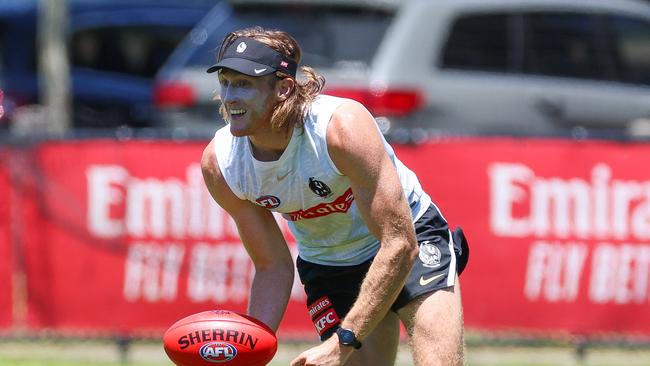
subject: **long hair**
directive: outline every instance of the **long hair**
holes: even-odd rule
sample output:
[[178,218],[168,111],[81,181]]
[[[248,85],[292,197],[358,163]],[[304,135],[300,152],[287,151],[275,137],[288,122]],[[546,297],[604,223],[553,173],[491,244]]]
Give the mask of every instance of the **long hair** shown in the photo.
[[[314,68],[303,66],[299,69],[304,75],[304,81],[296,80],[295,87],[289,97],[275,106],[271,119],[271,125],[274,130],[281,130],[290,123],[297,127],[302,127],[311,103],[316,96],[320,94],[325,84],[325,78],[315,72]],[[225,37],[220,47],[217,57],[220,60],[227,47],[233,43],[238,37],[248,37],[263,43],[299,64],[302,56],[302,51],[297,41],[286,32],[277,30],[268,30],[257,26],[232,32]],[[291,76],[278,71],[274,74],[277,78],[272,82]],[[225,119],[227,115],[223,103],[220,108],[220,113]]]

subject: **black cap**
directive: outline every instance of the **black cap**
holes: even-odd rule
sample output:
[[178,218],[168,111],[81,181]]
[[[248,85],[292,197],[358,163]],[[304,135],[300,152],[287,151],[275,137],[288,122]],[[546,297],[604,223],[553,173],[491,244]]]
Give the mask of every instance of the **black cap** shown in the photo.
[[239,37],[230,44],[225,51],[222,58],[218,62],[207,69],[208,74],[224,68],[230,69],[251,76],[261,76],[270,74],[279,71],[289,75],[295,78],[297,67],[296,62],[284,56],[272,48],[263,43],[251,38],[243,37]]

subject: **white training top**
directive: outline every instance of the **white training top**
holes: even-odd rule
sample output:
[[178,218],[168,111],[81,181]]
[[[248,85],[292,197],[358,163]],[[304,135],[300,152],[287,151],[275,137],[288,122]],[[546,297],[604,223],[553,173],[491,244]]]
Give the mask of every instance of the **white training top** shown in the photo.
[[[339,171],[329,156],[326,140],[326,131],[331,117],[336,108],[348,100],[320,94],[314,101],[304,123],[304,128],[294,128],[292,138],[279,160],[267,162],[258,161],[253,156],[248,137],[233,137],[227,125],[216,132],[214,146],[220,170],[231,190],[239,198],[251,201],[272,211],[281,213],[288,222],[291,230],[297,241],[299,254],[302,259],[316,264],[342,266],[359,264],[375,256],[379,248],[379,240],[370,233],[357,208],[348,178]],[[417,221],[431,204],[431,199],[422,189],[416,175],[397,159],[392,149],[382,136],[385,148],[396,168],[411,209],[413,221]]]

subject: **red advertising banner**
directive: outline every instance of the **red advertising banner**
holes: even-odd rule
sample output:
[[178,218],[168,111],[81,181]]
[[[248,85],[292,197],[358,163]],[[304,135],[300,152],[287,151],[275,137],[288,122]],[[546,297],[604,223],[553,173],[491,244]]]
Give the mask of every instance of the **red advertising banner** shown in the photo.
[[13,299],[12,272],[11,227],[11,188],[8,153],[9,154],[8,150],[0,150],[0,329],[5,328],[9,328],[12,324]]
[[[180,318],[195,312],[218,308],[245,311],[253,269],[230,218],[212,200],[204,187],[199,162],[204,143],[147,142],[119,142],[106,140],[44,144],[38,149],[37,160],[41,176],[46,185],[39,188],[42,202],[41,210],[30,220],[38,230],[30,230],[25,241],[28,260],[29,306],[39,316],[30,324],[35,327],[52,327],[62,331],[87,330],[105,332],[160,331]],[[307,313],[303,291],[297,281],[281,333],[314,332]]]
[[[452,226],[462,225],[470,242],[471,260],[461,280],[467,326],[471,328],[591,334],[605,332],[650,335],[650,243],[650,170],[650,144],[533,139],[465,138],[430,142],[416,146],[396,146],[396,153],[417,175]],[[157,332],[189,313],[218,308],[244,311],[253,269],[230,217],[213,202],[203,185],[199,162],[204,142],[189,142],[92,140],[44,143],[32,152],[29,163],[32,178],[23,186],[19,225],[27,283],[27,326],[103,332]],[[315,337],[315,328],[308,318],[304,295],[297,276],[289,306],[279,336],[305,335]],[[0,235],[0,261],[5,261],[6,237],[3,227]],[[8,184],[0,170],[0,197]],[[7,304],[0,293],[0,323]],[[0,280],[7,276],[6,265],[0,262]]]
[[489,329],[516,329],[589,334],[607,332],[650,334],[650,294],[649,290],[650,242],[650,172],[645,167],[650,166],[650,145],[629,143],[527,139],[462,139],[398,149],[400,158],[417,171],[426,189],[440,206],[450,222],[462,226],[469,237],[471,257],[467,272],[462,279],[466,324],[470,327]]

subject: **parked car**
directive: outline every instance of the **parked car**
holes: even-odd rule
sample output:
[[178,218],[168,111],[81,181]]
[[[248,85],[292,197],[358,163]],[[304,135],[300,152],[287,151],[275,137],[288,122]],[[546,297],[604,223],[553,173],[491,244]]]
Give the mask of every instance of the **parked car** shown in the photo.
[[[74,127],[112,127],[123,125],[142,127],[151,126],[152,102],[152,80],[161,65],[189,31],[193,28],[218,1],[214,0],[144,0],[135,1],[122,0],[69,0],[69,51],[70,55]],[[39,97],[37,69],[38,59],[36,45],[38,0],[3,0],[0,4],[0,86],[5,92],[5,105],[9,124],[16,108],[39,103]]]
[[360,99],[382,122],[387,131],[414,130],[517,134],[566,132],[576,128],[623,130],[634,120],[650,116],[650,4],[634,0],[421,0],[369,1],[231,0],[232,14],[217,8],[207,15],[173,53],[157,75],[154,97],[161,123],[169,127],[202,130],[214,129],[221,122],[217,112],[218,104],[214,97],[219,88],[216,75],[206,75],[205,68],[214,62],[217,47],[228,32],[245,26],[258,25],[286,30],[296,36],[305,53],[303,64],[313,66],[327,78],[326,93]]
[[203,19],[173,53],[157,75],[154,99],[159,112],[161,125],[201,133],[212,133],[215,127],[223,123],[218,113],[218,102],[213,99],[219,88],[215,74],[206,74],[207,67],[214,63],[216,50],[227,33],[236,29],[256,25],[288,31],[299,41],[303,48],[303,64],[313,66],[326,75],[329,85],[360,85],[368,80],[369,65],[398,7],[399,1],[327,0],[297,1],[240,1],[221,3]]

